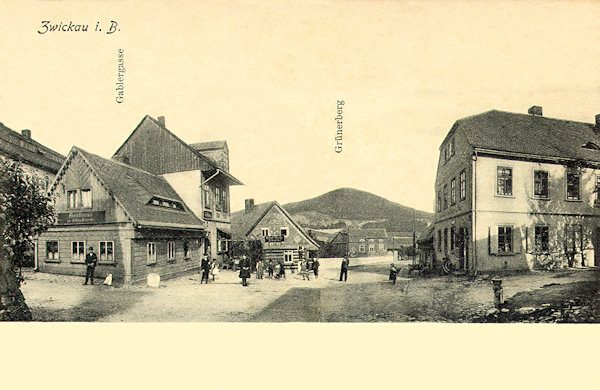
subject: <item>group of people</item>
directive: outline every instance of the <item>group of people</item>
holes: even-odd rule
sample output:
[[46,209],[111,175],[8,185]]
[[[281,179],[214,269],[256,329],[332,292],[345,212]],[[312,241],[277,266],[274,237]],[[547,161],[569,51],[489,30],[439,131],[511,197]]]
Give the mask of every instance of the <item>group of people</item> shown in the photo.
[[212,280],[215,281],[215,276],[219,274],[220,270],[219,264],[216,259],[209,260],[211,259],[205,254],[202,258],[200,266],[201,276],[201,280],[200,284],[204,283],[208,284],[210,276],[212,276]]

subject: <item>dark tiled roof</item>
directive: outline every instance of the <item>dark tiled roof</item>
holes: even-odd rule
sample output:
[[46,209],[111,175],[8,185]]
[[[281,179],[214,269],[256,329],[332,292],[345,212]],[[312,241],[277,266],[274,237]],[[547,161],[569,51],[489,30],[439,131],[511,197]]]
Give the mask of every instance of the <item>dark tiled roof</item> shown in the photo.
[[[139,224],[143,226],[176,227],[203,228],[203,222],[190,211],[176,192],[164,178],[113,160],[106,159],[78,148],[74,147],[71,153],[80,153],[91,166],[96,174],[129,215]],[[185,206],[186,212],[147,204],[154,197],[178,202]]]
[[12,158],[39,168],[54,174],[57,173],[65,159],[62,155],[42,145],[36,141],[8,128],[4,124],[0,123],[0,153]]
[[581,147],[591,141],[600,147],[600,137],[594,130],[594,124],[522,114],[492,110],[487,112],[458,120],[455,124],[456,131],[463,130],[469,142],[475,148],[540,156],[600,162],[600,151]]
[[348,231],[348,236],[349,242],[356,242],[360,239],[383,239],[387,238],[387,234],[385,229],[356,229],[350,228]]
[[250,231],[264,216],[267,212],[276,202],[270,202],[254,205],[247,213],[244,209],[231,214],[231,231],[232,239],[237,240],[244,240]]

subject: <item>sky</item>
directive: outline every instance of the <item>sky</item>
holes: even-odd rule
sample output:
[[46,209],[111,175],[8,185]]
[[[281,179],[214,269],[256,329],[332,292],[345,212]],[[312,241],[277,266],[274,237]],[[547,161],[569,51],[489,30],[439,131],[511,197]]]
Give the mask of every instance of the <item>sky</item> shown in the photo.
[[[524,113],[533,105],[543,106],[545,116],[592,123],[600,110],[600,2],[326,1],[288,2],[282,1],[178,2],[176,7],[166,2],[17,2],[0,0],[0,44],[3,54],[0,64],[0,121],[13,130],[31,129],[33,138],[66,156],[73,145],[109,159],[146,114],[166,117],[166,127],[188,143],[225,139],[230,149],[230,172],[246,185],[231,188],[231,210],[243,209],[244,198],[254,198],[257,203],[274,200],[285,203],[314,197],[340,187],[358,188],[419,210],[432,211],[439,145],[457,119],[493,109]],[[39,32],[44,21],[90,25],[87,32]],[[117,50],[124,50],[124,103],[116,103]],[[344,100],[342,153],[335,153],[337,100]],[[106,35],[111,20],[117,21],[119,31]],[[102,31],[94,31],[97,21]]]

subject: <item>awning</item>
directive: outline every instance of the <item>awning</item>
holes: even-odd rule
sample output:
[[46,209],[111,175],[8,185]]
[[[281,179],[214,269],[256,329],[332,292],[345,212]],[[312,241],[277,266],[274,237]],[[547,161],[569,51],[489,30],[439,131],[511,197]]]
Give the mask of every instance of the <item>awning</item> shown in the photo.
[[217,228],[217,234],[218,238],[225,239],[231,239],[231,234],[229,229],[227,228]]
[[207,170],[203,170],[202,173],[206,179],[215,177],[220,175],[221,180],[225,181],[226,184],[231,186],[234,185],[243,185],[243,183],[239,180],[227,172],[219,168],[215,168]]

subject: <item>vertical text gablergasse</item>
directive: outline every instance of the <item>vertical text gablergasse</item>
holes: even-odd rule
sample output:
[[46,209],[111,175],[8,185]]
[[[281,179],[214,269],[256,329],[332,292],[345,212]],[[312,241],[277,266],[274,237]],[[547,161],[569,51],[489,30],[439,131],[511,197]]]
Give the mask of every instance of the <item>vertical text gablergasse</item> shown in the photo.
[[337,116],[335,117],[336,123],[336,129],[335,144],[334,151],[337,153],[341,153],[343,149],[342,147],[343,123],[343,107],[345,104],[345,100],[337,100]]
[[117,59],[118,65],[117,75],[116,90],[117,94],[115,99],[117,103],[123,103],[124,99],[124,75],[126,71],[124,61],[124,49],[118,49]]

